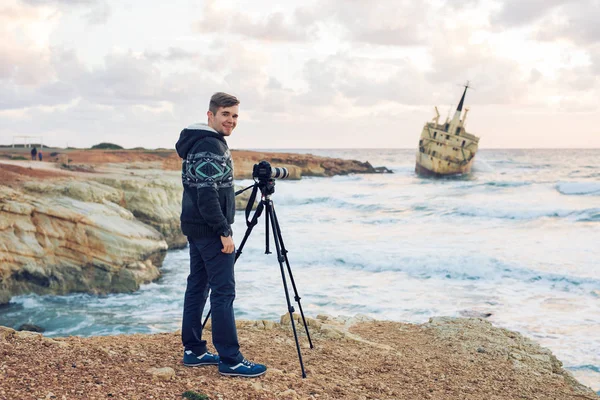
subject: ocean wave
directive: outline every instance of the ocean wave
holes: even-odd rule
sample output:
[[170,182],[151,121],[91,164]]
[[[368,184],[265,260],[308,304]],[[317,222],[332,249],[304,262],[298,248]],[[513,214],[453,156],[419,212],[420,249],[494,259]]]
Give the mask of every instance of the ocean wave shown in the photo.
[[528,186],[532,185],[532,182],[522,181],[490,181],[492,182],[487,182],[483,184],[484,186],[501,187],[517,187]]
[[561,218],[571,220],[577,222],[587,222],[600,221],[600,208],[595,208],[579,210],[550,210],[546,209],[534,210],[529,209],[525,210],[507,209],[486,209],[474,207],[459,207],[440,213],[444,216],[452,216],[467,217],[500,219],[515,220],[533,220],[543,218]]
[[533,182],[527,181],[488,181],[490,182],[477,183],[473,182],[455,186],[458,190],[468,190],[470,191],[476,188],[497,188],[501,189],[506,188],[515,188],[520,187],[529,186],[533,185]]
[[571,371],[592,371],[598,373],[600,373],[600,366],[590,365],[580,365],[576,366],[572,366],[568,367],[565,368]]
[[584,222],[595,222],[600,221],[600,209],[592,209],[577,218],[577,221]]
[[562,194],[567,195],[600,195],[600,182],[561,182],[556,185],[556,190]]
[[546,272],[535,270],[491,257],[467,255],[445,256],[434,254],[425,256],[405,257],[396,257],[389,255],[379,255],[374,258],[368,259],[363,255],[357,253],[337,255],[323,259],[303,260],[304,267],[331,267],[343,270],[357,270],[378,273],[392,272],[403,273],[409,276],[420,280],[467,281],[494,282],[511,280],[529,285],[541,285],[553,291],[571,292],[577,290],[589,297],[590,291],[600,285],[600,279],[557,273]]
[[[320,205],[342,209],[346,209],[362,211],[380,211],[386,209],[382,205],[370,203],[357,203],[343,200],[339,198],[331,197],[312,197],[308,198],[292,197],[286,197],[277,203],[288,206],[295,206]],[[366,196],[359,195],[351,198],[355,198],[359,199]]]

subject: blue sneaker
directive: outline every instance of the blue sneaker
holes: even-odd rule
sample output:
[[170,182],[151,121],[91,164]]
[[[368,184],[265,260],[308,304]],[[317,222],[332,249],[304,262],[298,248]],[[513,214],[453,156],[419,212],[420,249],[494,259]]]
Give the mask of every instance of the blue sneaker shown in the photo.
[[208,352],[208,351],[201,355],[197,355],[190,350],[184,350],[183,364],[186,366],[190,366],[215,365],[219,365],[219,356]]
[[227,364],[222,361],[219,362],[219,366],[218,368],[221,375],[229,376],[252,377],[257,377],[262,375],[266,373],[267,368],[265,365],[252,363],[244,358],[240,363],[236,364]]

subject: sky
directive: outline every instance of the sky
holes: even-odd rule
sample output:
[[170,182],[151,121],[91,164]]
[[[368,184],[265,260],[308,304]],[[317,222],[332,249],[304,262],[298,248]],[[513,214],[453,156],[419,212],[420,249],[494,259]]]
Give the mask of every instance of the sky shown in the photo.
[[470,109],[466,123],[467,131],[480,137],[480,148],[600,148],[600,0],[369,0],[288,0],[284,2],[227,0],[0,0],[0,144],[11,144],[16,136],[41,136],[45,144],[62,147],[87,147],[105,141],[126,147],[173,148],[181,130],[189,124],[206,121],[209,97],[218,90],[234,94],[241,100],[238,126],[228,140],[230,147],[240,149],[279,148],[416,148],[424,123],[435,117],[434,106],[438,106],[442,121],[455,110],[467,80],[474,88],[467,92],[465,105]]

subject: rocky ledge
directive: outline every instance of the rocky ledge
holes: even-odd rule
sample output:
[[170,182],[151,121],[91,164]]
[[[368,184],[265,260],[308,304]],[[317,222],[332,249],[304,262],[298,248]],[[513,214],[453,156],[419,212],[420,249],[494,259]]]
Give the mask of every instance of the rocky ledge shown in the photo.
[[[174,151],[70,151],[63,153],[45,151],[58,162],[39,162],[6,160],[0,161],[0,304],[8,303],[12,296],[25,293],[52,294],[64,294],[73,292],[102,293],[135,291],[142,284],[158,279],[166,250],[185,247],[186,241],[180,230],[181,192],[180,161]],[[234,155],[237,179],[250,177],[253,164],[264,158],[289,168],[293,178],[300,179],[302,175],[325,176],[360,172],[367,173],[375,172],[370,164],[349,160],[341,160],[297,154],[258,153],[238,150]],[[250,191],[236,198],[238,210],[245,208]]]
[[[303,380],[287,314],[280,323],[269,321],[238,321],[238,331],[242,348],[247,358],[268,364],[267,375],[254,379],[220,377],[215,367],[188,368],[181,364],[182,351],[179,333],[90,337],[47,338],[38,333],[22,332],[0,327],[0,351],[3,356],[0,366],[0,398],[70,399],[75,398],[98,399],[346,399],[352,400],[381,399],[574,399],[600,399],[591,389],[579,384],[550,351],[517,333],[495,327],[485,320],[472,318],[433,318],[427,323],[418,325],[370,320],[366,317],[334,318],[323,316],[307,319],[314,348],[310,350],[303,329],[298,328],[307,378]],[[205,335],[210,344],[210,332]]]

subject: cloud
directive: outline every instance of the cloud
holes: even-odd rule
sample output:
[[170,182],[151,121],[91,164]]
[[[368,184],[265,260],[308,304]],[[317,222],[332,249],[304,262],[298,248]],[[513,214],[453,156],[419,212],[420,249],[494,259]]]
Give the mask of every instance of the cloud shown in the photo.
[[110,7],[106,1],[100,1],[90,10],[89,10],[85,16],[85,18],[89,24],[95,25],[99,25],[106,24],[110,17],[112,12]]
[[46,9],[39,9],[21,5],[0,9],[0,50],[0,81],[10,81],[27,87],[37,85],[50,78],[51,73],[48,69],[50,58],[47,41],[47,37],[58,21],[52,10]]
[[280,11],[264,14],[253,15],[226,8],[214,1],[208,1],[204,8],[202,18],[193,23],[193,28],[199,33],[231,33],[258,40],[276,42],[304,42],[328,35],[332,29],[341,28],[349,41],[381,45],[412,46],[424,43],[424,33],[428,26],[426,13],[429,8],[410,1],[385,0],[369,3],[362,1],[323,0],[318,7],[310,6],[302,6],[285,13]]
[[89,25],[105,24],[109,19],[112,13],[111,8],[106,0],[20,0],[25,4],[32,7],[52,7],[62,11],[71,12],[73,8],[86,11],[83,17]]
[[590,47],[589,52],[590,53],[591,65],[592,72],[597,76],[600,76],[600,44],[597,44],[597,45]]
[[459,10],[470,9],[474,8],[480,4],[482,0],[445,0],[443,7],[449,7],[453,9],[454,10]]
[[408,1],[387,0],[374,2],[356,1],[349,3],[338,0],[330,0],[326,2],[331,17],[343,26],[348,33],[348,38],[353,41],[379,45],[386,45],[407,46],[423,44],[425,36],[423,32],[430,26],[427,16],[428,6],[419,3]]
[[276,42],[287,42],[304,41],[308,39],[308,35],[306,29],[295,21],[294,15],[287,16],[281,12],[274,12],[269,14],[252,16],[252,15],[234,10],[224,9],[218,1],[211,0],[207,0],[203,11],[202,18],[196,21],[192,24],[194,30],[202,33],[230,33],[261,40]]
[[102,2],[104,0],[20,0],[24,3],[34,6],[53,5],[68,5],[77,6],[92,5],[96,3]]
[[600,25],[598,22],[600,19],[600,1],[594,0],[579,0],[580,1],[566,3],[556,11],[554,18],[548,18],[541,23],[537,31],[537,39],[542,41],[567,40],[580,45],[588,45],[596,43],[600,43]]
[[168,62],[177,61],[195,61],[200,60],[204,57],[201,53],[197,52],[188,51],[179,47],[169,47],[165,53],[156,52],[150,51],[146,51],[143,53],[143,57],[152,62],[157,61],[164,61]]
[[491,16],[491,22],[495,25],[499,25],[507,27],[516,27],[528,25],[543,18],[553,11],[555,8],[565,4],[574,3],[578,3],[582,0],[529,0],[525,1],[519,0],[502,0],[500,9]]

